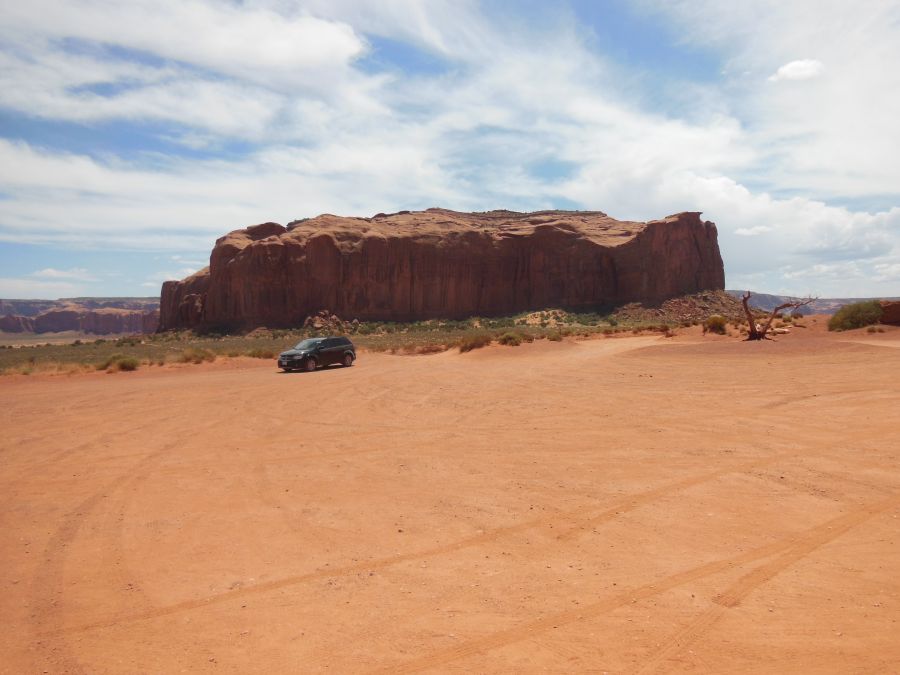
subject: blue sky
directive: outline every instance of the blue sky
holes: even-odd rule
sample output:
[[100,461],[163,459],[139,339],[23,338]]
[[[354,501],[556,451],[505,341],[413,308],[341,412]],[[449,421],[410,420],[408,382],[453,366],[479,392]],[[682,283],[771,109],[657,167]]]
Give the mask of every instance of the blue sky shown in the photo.
[[183,277],[205,265],[215,238],[233,229],[268,220],[284,222],[325,212],[354,215],[438,206],[463,210],[573,208],[602,210],[621,219],[649,219],[697,209],[718,224],[728,287],[825,296],[900,295],[900,71],[900,6],[893,2],[820,3],[809,0],[724,3],[712,0],[611,0],[594,2],[361,0],[219,0],[34,0],[0,7],[0,297],[156,295],[163,280]]

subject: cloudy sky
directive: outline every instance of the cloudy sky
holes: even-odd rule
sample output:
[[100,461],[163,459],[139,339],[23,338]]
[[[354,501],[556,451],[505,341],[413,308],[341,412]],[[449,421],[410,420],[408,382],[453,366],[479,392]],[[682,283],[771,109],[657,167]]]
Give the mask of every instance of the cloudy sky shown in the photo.
[[29,0],[0,6],[0,297],[55,297],[81,295],[156,295],[163,280],[182,277],[205,265],[214,239],[230,230],[268,220],[283,222],[327,212],[353,216],[438,206],[462,210],[593,209],[624,219],[649,219],[695,209],[718,224],[728,287],[820,296],[900,296],[900,2],[892,0],[635,0],[533,1],[403,0]]

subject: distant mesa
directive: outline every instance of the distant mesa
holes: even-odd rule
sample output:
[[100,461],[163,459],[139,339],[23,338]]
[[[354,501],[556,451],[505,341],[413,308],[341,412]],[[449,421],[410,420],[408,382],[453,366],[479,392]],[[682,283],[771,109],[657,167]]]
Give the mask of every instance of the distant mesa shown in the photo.
[[160,329],[247,330],[257,327],[295,327],[324,307],[347,319],[394,321],[500,315],[550,307],[585,310],[636,302],[653,303],[699,291],[724,289],[724,272],[714,223],[701,220],[699,212],[686,212],[647,222],[619,221],[601,212],[567,211],[461,213],[441,208],[417,212],[404,211],[367,218],[326,215],[292,222],[286,227],[270,222],[234,231],[217,240],[208,267],[182,280],[163,283],[160,304]]
[[[879,298],[818,298],[800,310],[807,314],[833,314],[845,305],[870,300],[875,300]],[[752,292],[752,296],[749,302],[751,306],[767,312],[787,302],[801,299],[795,296],[778,295]],[[742,290],[729,290],[726,292],[739,299],[746,292]],[[889,298],[882,301],[882,307],[890,305],[892,301],[900,301],[900,298]],[[900,306],[900,302],[892,302],[896,306]]]
[[157,298],[73,298],[53,301],[43,300],[0,300],[0,331],[12,333],[47,333],[73,331],[102,335],[132,333],[156,333],[159,319],[158,302]]

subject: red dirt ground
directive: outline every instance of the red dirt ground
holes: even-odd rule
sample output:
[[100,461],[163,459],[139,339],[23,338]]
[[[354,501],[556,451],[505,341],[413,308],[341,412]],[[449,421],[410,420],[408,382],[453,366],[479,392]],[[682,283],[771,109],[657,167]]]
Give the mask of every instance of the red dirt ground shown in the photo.
[[412,357],[363,354],[355,367],[307,374],[279,374],[271,364],[246,361],[108,375],[0,378],[0,509],[1,671],[6,673],[339,672],[898,672],[900,663],[900,332],[826,334],[819,323],[773,342],[747,343],[723,337],[643,337],[525,345]]

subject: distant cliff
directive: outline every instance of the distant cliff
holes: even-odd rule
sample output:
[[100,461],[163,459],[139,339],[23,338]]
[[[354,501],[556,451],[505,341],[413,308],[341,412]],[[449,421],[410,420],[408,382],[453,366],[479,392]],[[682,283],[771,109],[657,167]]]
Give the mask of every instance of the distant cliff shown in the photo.
[[699,212],[687,212],[644,223],[619,221],[599,212],[510,212],[462,213],[440,209],[361,218],[324,215],[283,225],[267,223],[237,230],[219,239],[211,254],[209,267],[183,280],[164,282],[160,302],[160,330],[190,328],[236,330],[259,326],[280,327],[300,325],[307,316],[324,307],[348,319],[397,321],[500,315],[547,307],[586,308],[635,302],[657,302],[683,294],[724,288],[724,273],[714,223],[701,221]]
[[12,300],[0,300],[0,331],[16,333],[26,332],[41,333],[75,331],[95,334],[152,333],[157,330],[159,316],[157,300],[141,298],[79,298],[54,301]]
[[[817,298],[800,311],[810,314],[835,314],[842,306],[868,300],[874,300],[879,298]],[[752,296],[749,302],[750,305],[764,311],[769,311],[782,304],[795,300],[800,300],[801,298],[794,296],[779,295],[751,292]],[[729,294],[736,298],[741,298],[745,291],[741,290],[727,290]],[[900,298],[888,298],[885,300],[900,300]]]

